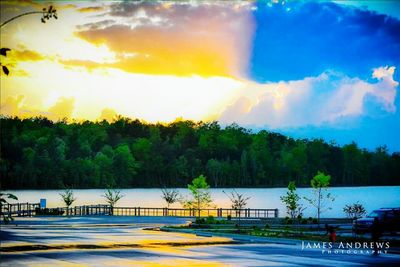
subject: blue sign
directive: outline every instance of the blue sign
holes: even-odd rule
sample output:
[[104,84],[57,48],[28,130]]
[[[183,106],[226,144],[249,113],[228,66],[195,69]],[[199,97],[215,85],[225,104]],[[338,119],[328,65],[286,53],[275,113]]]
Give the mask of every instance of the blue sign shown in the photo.
[[46,199],[40,199],[40,208],[42,209],[46,208]]

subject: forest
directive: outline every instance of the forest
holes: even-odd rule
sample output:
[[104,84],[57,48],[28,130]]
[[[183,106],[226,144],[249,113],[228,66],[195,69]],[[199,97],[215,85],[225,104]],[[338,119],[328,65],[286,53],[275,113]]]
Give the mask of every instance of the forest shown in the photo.
[[1,156],[0,160],[1,189],[44,189],[73,188],[102,188],[111,187],[124,188],[147,187],[186,187],[194,177],[204,174],[211,187],[286,187],[289,181],[295,181],[298,187],[308,187],[311,179],[319,170],[332,176],[331,186],[386,185],[400,185],[400,152],[389,153],[387,147],[379,147],[372,151],[360,148],[354,142],[343,146],[317,139],[295,139],[276,133],[263,130],[255,132],[235,124],[223,127],[216,122],[197,122],[180,120],[167,124],[158,123],[153,124],[118,116],[113,122],[99,121],[68,122],[65,120],[54,122],[42,117],[26,119],[14,117],[1,117]]

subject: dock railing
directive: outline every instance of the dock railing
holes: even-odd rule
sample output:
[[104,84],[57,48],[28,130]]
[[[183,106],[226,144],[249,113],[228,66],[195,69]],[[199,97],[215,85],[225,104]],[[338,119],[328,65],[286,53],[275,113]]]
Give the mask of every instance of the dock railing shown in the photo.
[[70,208],[64,207],[45,209],[41,209],[39,203],[17,203],[13,204],[9,204],[1,205],[0,214],[2,216],[6,215],[17,216],[51,215],[82,216],[110,215],[123,216],[160,216],[183,217],[206,217],[211,216],[216,217],[247,218],[277,218],[279,215],[278,209],[253,209],[249,208],[243,209],[219,208],[206,209],[172,208],[144,207],[112,207],[108,205],[87,205],[71,207]]
[[15,203],[11,204],[7,203],[1,203],[0,206],[0,216],[8,215],[15,216],[29,216],[36,215],[36,212],[37,208],[40,208],[40,203],[30,203],[26,202],[28,203]]

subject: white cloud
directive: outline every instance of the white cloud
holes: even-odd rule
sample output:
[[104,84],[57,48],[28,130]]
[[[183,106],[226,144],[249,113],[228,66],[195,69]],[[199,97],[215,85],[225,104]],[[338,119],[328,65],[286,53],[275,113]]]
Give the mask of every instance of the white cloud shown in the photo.
[[326,122],[332,122],[343,117],[368,115],[365,106],[365,97],[370,97],[379,105],[384,113],[392,113],[396,111],[395,101],[398,82],[393,79],[395,67],[381,67],[373,70],[372,77],[376,79],[374,83],[365,81],[358,78],[351,78],[338,72],[327,71],[316,77],[308,77],[302,80],[285,82],[260,84],[248,82],[236,97],[236,101],[226,108],[220,116],[220,122],[225,123],[237,122],[243,125],[268,126],[273,128],[288,127],[295,127],[307,125],[320,125]]
[[396,107],[394,103],[396,96],[396,87],[400,84],[392,78],[395,71],[395,67],[391,67],[382,67],[374,69],[373,77],[380,80],[379,85],[372,88],[372,93],[384,107],[387,111],[392,112],[396,112]]

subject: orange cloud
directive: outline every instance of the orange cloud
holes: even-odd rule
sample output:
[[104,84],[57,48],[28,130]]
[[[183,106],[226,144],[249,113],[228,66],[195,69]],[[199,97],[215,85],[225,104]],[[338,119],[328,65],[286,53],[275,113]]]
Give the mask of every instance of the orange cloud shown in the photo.
[[67,67],[83,67],[89,70],[92,70],[96,68],[103,67],[110,67],[111,65],[112,64],[100,63],[88,60],[59,60],[59,62]]
[[1,1],[1,5],[6,5],[19,6],[26,7],[24,6],[29,6],[37,8],[43,8],[43,5],[46,3],[42,3],[30,0],[8,0],[4,1]]
[[25,104],[25,95],[19,95],[17,96],[10,96],[2,103],[0,107],[1,111],[1,115],[10,117],[17,116],[21,118],[42,117],[46,117],[54,121],[60,120],[65,118],[70,119],[72,118],[72,114],[74,110],[75,104],[75,100],[73,97],[69,98],[64,97],[60,97],[54,105],[50,107],[47,111],[39,110]]
[[107,122],[112,122],[117,116],[117,114],[115,110],[108,108],[104,108],[106,109],[103,109],[99,118],[99,120],[103,121],[104,120],[109,121]]
[[49,115],[45,112],[30,108],[25,105],[24,106],[25,96],[23,95],[20,95],[16,96],[10,96],[2,103],[0,107],[2,117],[3,116],[8,116],[12,117],[17,116],[21,118],[26,118],[42,116],[46,116]]
[[121,57],[112,66],[132,73],[167,74],[185,76],[191,75],[212,76],[232,76],[241,73],[247,67],[249,46],[253,29],[251,16],[248,8],[238,8],[232,4],[207,6],[173,5],[166,8],[161,5],[144,4],[136,5],[134,9],[128,9],[132,16],[123,17],[119,19],[127,21],[116,24],[99,27],[93,25],[76,33],[77,36],[96,45],[105,44],[117,54],[130,53],[132,57]]
[[1,114],[7,116],[17,116],[19,115],[19,111],[24,99],[24,97],[23,95],[19,95],[15,97],[9,96],[6,100],[1,106]]
[[24,69],[20,68],[19,64],[23,62],[32,61],[38,61],[43,60],[46,58],[44,56],[34,51],[30,50],[20,50],[12,49],[8,54],[7,52],[7,57],[2,57],[2,61],[1,63],[6,66],[10,71],[10,76],[29,76],[29,75]]
[[35,51],[29,50],[11,50],[10,57],[11,58],[17,61],[37,61],[45,59],[43,58],[45,57]]
[[69,98],[64,97],[60,97],[57,102],[53,106],[49,108],[48,113],[49,111],[48,118],[49,118],[53,120],[57,120],[67,118],[71,118],[71,116],[74,110],[75,100],[73,97]]
[[101,6],[90,6],[88,7],[83,7],[78,9],[78,11],[83,13],[98,12],[105,10],[105,8]]

